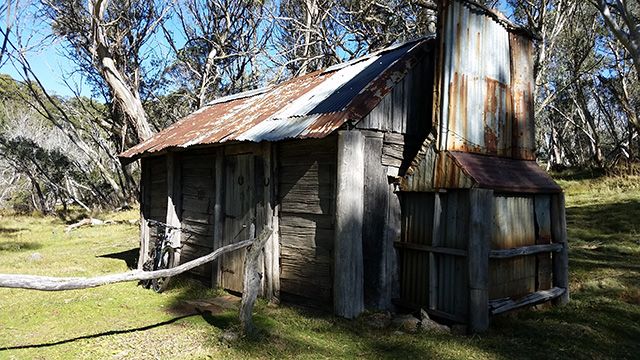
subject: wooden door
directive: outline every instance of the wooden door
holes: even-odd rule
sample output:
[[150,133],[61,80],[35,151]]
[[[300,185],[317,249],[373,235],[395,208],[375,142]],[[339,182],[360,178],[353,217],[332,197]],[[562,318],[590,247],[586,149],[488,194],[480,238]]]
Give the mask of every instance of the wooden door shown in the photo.
[[[249,239],[255,236],[256,202],[255,189],[255,160],[253,154],[230,155],[225,157],[225,183],[224,206],[225,210],[223,246]],[[225,289],[236,292],[242,292],[244,259],[246,250],[241,249],[222,255],[221,264],[220,285]]]

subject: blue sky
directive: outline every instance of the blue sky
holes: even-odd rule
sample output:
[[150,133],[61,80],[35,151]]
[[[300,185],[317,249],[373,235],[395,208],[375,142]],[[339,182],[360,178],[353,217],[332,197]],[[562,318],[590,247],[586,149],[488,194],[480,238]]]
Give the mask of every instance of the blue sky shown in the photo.
[[[75,96],[73,92],[64,82],[64,77],[73,86],[79,89],[83,96],[91,97],[91,87],[82,81],[79,74],[71,74],[74,64],[62,54],[61,43],[57,43],[43,46],[39,52],[31,52],[28,57],[30,63],[34,72],[45,88],[50,92],[62,96]],[[0,68],[0,74],[8,74],[17,80],[22,80],[20,73],[10,62],[5,62]],[[512,15],[507,7],[501,2],[496,6],[506,15],[510,17]],[[47,24],[39,23],[34,27],[40,27],[37,32],[41,34],[48,33],[48,29],[41,28]],[[158,39],[162,42],[165,39]],[[29,24],[22,24],[28,26]]]
[[[56,45],[50,45],[42,51],[27,57],[30,63],[34,72],[45,88],[50,92],[62,96],[74,96],[73,92],[64,84],[63,77],[73,66],[69,60],[57,53]],[[7,62],[0,69],[0,73],[9,75],[19,81],[23,79],[20,73],[11,63]],[[87,84],[82,85],[81,79],[77,76],[68,78],[69,83],[81,86],[81,94],[90,98],[91,92],[90,88]]]

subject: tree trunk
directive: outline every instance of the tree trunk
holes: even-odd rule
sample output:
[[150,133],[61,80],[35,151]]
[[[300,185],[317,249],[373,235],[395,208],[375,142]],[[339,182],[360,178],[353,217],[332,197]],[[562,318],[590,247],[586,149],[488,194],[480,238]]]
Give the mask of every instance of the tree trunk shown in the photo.
[[106,10],[109,5],[110,0],[89,0],[89,10],[91,14],[91,28],[93,47],[92,49],[94,57],[98,63],[97,66],[100,73],[107,84],[116,102],[124,114],[125,119],[135,130],[139,142],[150,137],[153,133],[148,121],[141,101],[137,84],[128,84],[125,78],[118,69],[109,50],[106,38],[103,22]]
[[254,307],[254,304],[258,294],[262,277],[262,273],[259,268],[259,258],[265,245],[273,232],[269,229],[263,231],[257,240],[250,248],[245,258],[245,264],[243,278],[243,290],[241,304],[239,312],[239,319],[242,331],[245,335],[253,332],[252,319],[251,315]]

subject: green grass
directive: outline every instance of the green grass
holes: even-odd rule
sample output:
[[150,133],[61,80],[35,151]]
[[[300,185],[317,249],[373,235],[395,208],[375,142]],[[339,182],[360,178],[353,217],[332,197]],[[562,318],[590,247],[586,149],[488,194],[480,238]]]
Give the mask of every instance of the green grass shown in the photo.
[[[60,292],[43,292],[0,288],[0,359],[217,359],[276,358],[316,359],[320,358],[385,359],[640,359],[640,181],[636,178],[580,177],[562,176],[559,180],[566,192],[568,235],[569,239],[571,302],[569,306],[532,308],[492,318],[489,331],[471,336],[432,333],[400,334],[391,329],[378,329],[366,325],[366,315],[351,321],[325,314],[283,305],[274,309],[259,299],[253,321],[260,333],[229,345],[218,340],[220,334],[237,326],[237,311],[212,311],[185,306],[185,300],[216,296],[219,291],[204,288],[185,280],[173,282],[166,293],[157,294],[131,283],[114,284],[91,289]],[[3,216],[0,220],[0,272],[63,276],[94,276],[127,271],[137,257],[137,225],[113,225],[106,227],[83,228],[64,233],[65,222],[56,218],[40,217]],[[136,211],[105,215],[114,219],[136,218]],[[29,261],[29,254],[41,253],[42,261]]]

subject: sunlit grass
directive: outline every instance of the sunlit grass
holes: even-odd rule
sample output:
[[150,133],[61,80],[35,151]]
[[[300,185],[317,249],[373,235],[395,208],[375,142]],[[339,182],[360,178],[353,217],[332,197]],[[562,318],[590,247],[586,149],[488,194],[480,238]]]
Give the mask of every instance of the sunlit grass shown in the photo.
[[[366,325],[366,315],[359,319],[347,320],[326,314],[289,306],[270,307],[263,299],[256,303],[254,320],[258,333],[232,344],[219,341],[220,334],[238,326],[236,310],[221,310],[213,313],[206,309],[185,308],[185,300],[215,297],[222,292],[182,279],[173,280],[168,291],[162,294],[143,289],[134,283],[121,283],[90,289],[60,292],[42,292],[0,288],[0,358],[89,359],[245,359],[250,358],[339,359],[637,359],[640,353],[640,196],[640,182],[634,178],[581,177],[577,180],[567,176],[560,180],[566,191],[567,219],[569,243],[571,304],[563,307],[540,307],[492,317],[489,331],[471,337],[445,333],[397,333],[395,328],[379,329]],[[63,219],[52,217],[3,216],[0,220],[0,273],[21,273],[60,276],[96,276],[127,271],[137,260],[138,225],[129,223],[99,227],[85,227],[65,233],[64,229],[75,216],[71,214]],[[138,217],[137,209],[126,212],[94,215],[102,219],[126,220]],[[41,255],[42,260],[28,260],[36,252]]]

